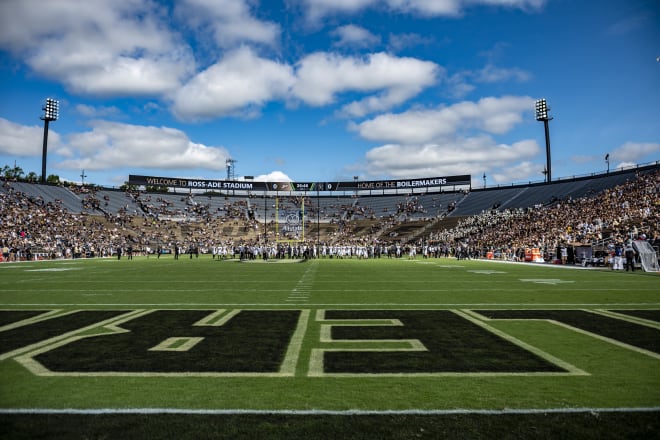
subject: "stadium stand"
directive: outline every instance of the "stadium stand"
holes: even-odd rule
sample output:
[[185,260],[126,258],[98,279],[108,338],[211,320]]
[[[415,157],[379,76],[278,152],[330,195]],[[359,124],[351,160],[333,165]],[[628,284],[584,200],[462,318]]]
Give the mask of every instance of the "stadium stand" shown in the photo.
[[[558,260],[559,248],[573,248],[583,245],[607,255],[613,252],[615,245],[627,240],[648,237],[656,253],[660,242],[658,233],[660,216],[658,216],[660,184],[658,171],[647,170],[636,174],[630,174],[624,178],[601,180],[585,185],[582,181],[574,185],[559,185],[548,189],[554,192],[559,188],[564,188],[569,196],[560,198],[553,195],[553,202],[546,205],[539,203],[523,208],[484,211],[480,214],[462,218],[453,228],[433,232],[428,238],[433,241],[457,243],[478,255],[488,252],[501,254],[516,255],[526,248],[544,249],[545,260]],[[618,182],[624,180],[622,184],[596,192],[594,188],[602,189],[605,182]],[[587,195],[577,198],[570,197],[576,194],[576,186]],[[606,257],[600,263],[607,264]],[[585,191],[585,186],[592,187]]]
[[144,215],[144,212],[141,207],[130,194],[123,191],[111,190],[100,190],[95,192],[94,196],[98,201],[99,210],[105,213],[111,214],[126,213],[133,215]]
[[57,202],[61,203],[63,207],[72,212],[82,212],[82,207],[81,198],[69,189],[65,187],[33,184],[24,182],[13,182],[11,185],[15,191],[19,191],[36,200],[40,200],[46,203],[52,203]]
[[499,209],[503,202],[511,199],[526,189],[524,188],[515,188],[513,189],[501,189],[477,191],[468,193],[465,198],[457,202],[456,209],[450,214],[453,216],[467,216],[479,214],[485,210]]
[[444,248],[453,254],[464,248],[469,255],[483,256],[487,253],[512,257],[528,246],[542,248],[547,261],[555,260],[560,247],[587,245],[600,252],[609,252],[609,247],[621,241],[645,234],[649,243],[656,252],[660,244],[659,197],[659,168],[657,164],[636,169],[580,178],[559,180],[551,184],[536,184],[435,193],[319,195],[313,193],[304,198],[299,195],[280,194],[277,200],[273,194],[212,194],[151,192],[102,188],[91,186],[57,186],[4,180],[0,189],[1,212],[0,239],[16,258],[29,254],[52,257],[111,255],[118,247],[131,246],[143,252],[177,245],[200,248],[205,251],[220,243],[230,246],[276,240],[276,209],[305,209],[305,238],[308,245],[358,245],[373,244]]

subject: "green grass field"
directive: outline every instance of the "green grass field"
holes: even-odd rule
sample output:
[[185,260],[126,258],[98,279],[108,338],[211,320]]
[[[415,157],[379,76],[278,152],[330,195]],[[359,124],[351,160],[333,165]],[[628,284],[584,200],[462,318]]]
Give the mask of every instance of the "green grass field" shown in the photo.
[[[660,408],[660,274],[571,269],[556,266],[442,259],[321,260],[304,262],[261,262],[213,261],[209,255],[197,259],[165,257],[20,263],[0,263],[0,348],[0,421],[13,438],[32,438],[39,432],[46,438],[140,438],[141,426],[152,426],[152,438],[197,438],[318,437],[330,431],[345,438],[385,438],[378,430],[387,425],[391,438],[410,437],[495,438],[520,438],[593,437],[626,438],[658,436]],[[94,421],[93,428],[79,420]]]

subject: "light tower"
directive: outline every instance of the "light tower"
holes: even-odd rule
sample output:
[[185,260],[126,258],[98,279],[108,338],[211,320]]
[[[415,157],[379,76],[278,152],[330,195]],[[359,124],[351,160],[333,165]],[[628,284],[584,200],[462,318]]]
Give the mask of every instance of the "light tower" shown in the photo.
[[608,152],[605,157],[605,161],[607,164],[607,174],[609,174],[610,170],[610,156]]
[[548,111],[551,109],[547,105],[546,98],[536,100],[535,106],[536,114],[536,120],[544,122],[545,135],[546,151],[546,168],[545,172],[546,176],[546,182],[550,183],[552,179],[551,166],[551,151],[550,146],[549,123],[553,118],[548,115]]
[[49,124],[50,121],[57,121],[59,114],[59,101],[48,97],[42,109],[45,113],[40,117],[44,122],[43,146],[42,155],[42,164],[41,183],[46,183],[46,173],[47,151],[48,134]]
[[233,159],[230,158],[226,159],[227,181],[231,181],[235,180],[235,164],[237,161]]

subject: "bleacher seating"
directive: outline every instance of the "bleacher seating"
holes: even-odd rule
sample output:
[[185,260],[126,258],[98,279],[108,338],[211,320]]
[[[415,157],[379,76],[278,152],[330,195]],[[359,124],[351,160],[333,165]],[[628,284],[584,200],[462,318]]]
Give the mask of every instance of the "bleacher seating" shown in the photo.
[[82,212],[82,199],[77,195],[67,188],[59,186],[43,185],[24,182],[11,182],[10,185],[15,191],[19,191],[35,198],[40,198],[46,203],[59,203],[70,212]]
[[451,214],[453,216],[462,216],[475,215],[487,210],[496,209],[502,206],[505,201],[512,199],[526,188],[508,188],[506,189],[488,189],[480,191],[474,191],[469,193],[464,199],[457,203],[456,208]]
[[100,190],[96,192],[95,197],[100,200],[100,204],[99,209],[105,213],[110,214],[117,214],[123,210],[130,215],[144,215],[144,211],[142,209],[135,201],[135,199],[125,192],[113,190]]
[[[163,193],[88,187],[66,187],[20,182],[3,182],[0,191],[0,213],[7,213],[0,223],[4,230],[4,240],[14,245],[57,257],[71,254],[71,249],[85,249],[109,256],[118,245],[130,245],[146,252],[161,246],[201,247],[208,250],[218,243],[228,247],[241,243],[276,242],[278,229],[274,222],[276,202],[283,209],[305,209],[305,241],[334,245],[398,242],[403,245],[426,242],[450,247],[459,240],[465,240],[476,253],[492,247],[505,248],[510,255],[513,249],[549,241],[548,249],[556,249],[556,243],[567,241],[603,246],[603,239],[621,240],[635,231],[645,231],[657,247],[660,240],[656,226],[658,166],[643,169],[584,178],[559,180],[549,185],[539,184],[435,193],[408,192],[397,194],[377,195],[349,192],[339,195],[281,195],[276,199],[273,195],[233,194]],[[52,228],[41,229],[32,220],[32,208],[39,218],[48,217],[47,224],[56,225],[58,238],[53,241]],[[617,215],[626,204],[630,207],[625,218]],[[637,179],[646,172],[653,173],[650,177]],[[616,191],[602,191],[621,184]],[[521,223],[534,228],[518,227]]]
[[[317,219],[322,223],[328,223],[349,220],[383,219],[416,220],[439,218],[447,215],[456,217],[474,215],[493,209],[499,210],[524,208],[547,204],[551,202],[584,197],[621,184],[634,177],[634,170],[576,179],[563,179],[549,184],[538,184],[479,189],[466,192],[453,192],[406,194],[317,196],[312,195],[305,198],[306,217]],[[275,220],[275,197],[271,195],[264,196],[226,195],[201,195],[185,193],[139,193],[139,200],[124,191],[108,189],[97,189],[92,196],[100,200],[99,211],[110,215],[122,212],[132,215],[162,215],[194,217],[195,206],[203,206],[212,217],[252,217],[259,222]],[[66,187],[23,182],[9,182],[7,186],[47,203],[57,201],[70,212],[85,212],[84,201],[89,193],[77,193]],[[300,198],[280,196],[278,200],[282,209],[300,208]]]

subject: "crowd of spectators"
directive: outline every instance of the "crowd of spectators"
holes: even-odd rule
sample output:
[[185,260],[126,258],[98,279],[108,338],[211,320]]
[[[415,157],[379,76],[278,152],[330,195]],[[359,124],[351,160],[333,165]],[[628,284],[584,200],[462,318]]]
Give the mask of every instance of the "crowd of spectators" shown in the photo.
[[586,245],[592,246],[613,243],[622,243],[626,240],[642,236],[655,245],[660,244],[660,172],[656,172],[639,175],[623,184],[591,196],[574,199],[556,200],[548,206],[538,205],[527,209],[507,210],[489,210],[462,220],[454,228],[429,235],[429,241],[439,243],[466,246],[476,252],[499,251],[503,254],[518,255],[520,249],[531,248],[545,249],[551,252],[560,247]]
[[94,217],[81,213],[69,213],[60,201],[48,202],[15,190],[5,182],[5,191],[0,192],[0,242],[4,259],[30,259],[34,257],[51,258],[71,258],[89,255],[101,256],[110,255],[115,244],[125,241],[121,228],[107,222],[104,217]]
[[423,213],[427,212],[423,205],[420,202],[419,197],[415,196],[407,197],[406,200],[397,204],[397,215],[402,213],[406,214]]
[[[105,212],[103,208],[108,206],[107,195],[101,196],[92,188],[74,188],[83,204],[81,212],[70,212],[57,200],[47,203],[41,198],[18,191],[5,181],[0,195],[0,243],[4,258],[74,258],[80,256],[107,256],[116,254],[118,249],[132,249],[137,254],[179,247],[182,253],[194,249],[198,252],[209,252],[218,245],[233,248],[245,245],[255,245],[261,241],[273,242],[277,240],[273,205],[265,227],[258,214],[263,198],[225,198],[223,204],[204,196],[150,193],[128,190],[124,197],[142,212],[127,209],[130,203],[114,212]],[[413,246],[425,255],[483,255],[488,251],[496,251],[502,255],[515,256],[523,249],[532,247],[553,250],[563,246],[596,245],[606,242],[619,243],[631,237],[644,236],[654,244],[660,244],[660,171],[638,175],[626,183],[591,196],[574,199],[556,200],[549,204],[514,210],[489,210],[462,220],[454,228],[430,234]],[[310,198],[281,197],[279,209],[305,209],[307,231],[314,227],[317,216],[333,227],[324,233],[323,245],[357,248],[393,246],[402,239],[393,231],[403,223],[394,215],[377,217],[361,206],[358,199],[345,204],[343,199],[320,205]],[[392,207],[392,214],[425,210],[416,199],[406,196],[405,200]],[[310,245],[316,244],[317,236],[308,234]],[[354,219],[371,221],[360,223]]]

